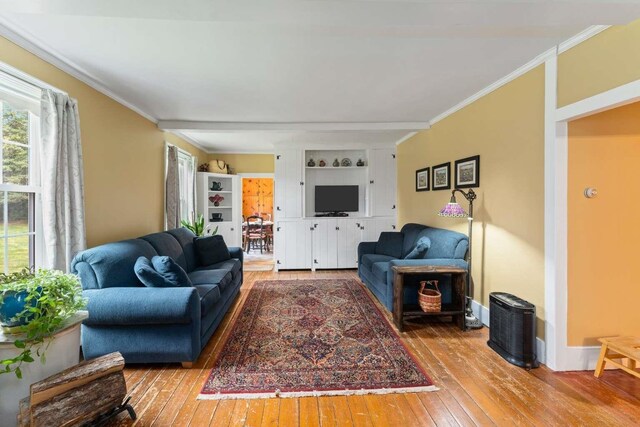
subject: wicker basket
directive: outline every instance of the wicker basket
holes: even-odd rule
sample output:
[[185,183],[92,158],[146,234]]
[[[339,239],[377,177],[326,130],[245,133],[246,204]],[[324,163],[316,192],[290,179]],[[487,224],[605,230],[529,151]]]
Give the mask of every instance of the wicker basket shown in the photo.
[[[441,312],[441,293],[438,287],[438,280],[433,280],[431,281],[420,281],[420,288],[418,294],[419,305],[424,312]],[[428,289],[424,289],[427,284],[435,286],[436,290]]]

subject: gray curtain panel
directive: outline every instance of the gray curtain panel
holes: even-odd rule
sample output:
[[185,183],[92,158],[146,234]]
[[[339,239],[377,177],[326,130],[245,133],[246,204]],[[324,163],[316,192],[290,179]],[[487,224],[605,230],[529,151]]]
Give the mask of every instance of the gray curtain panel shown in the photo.
[[42,203],[44,253],[43,267],[61,270],[67,272],[73,256],[78,252],[86,248],[83,169],[80,129],[77,101],[64,94],[45,89],[42,93],[41,106],[41,132],[40,149],[41,157]]
[[180,227],[180,205],[179,190],[178,167],[178,149],[174,146],[169,145],[167,152],[167,162],[165,198],[165,209],[166,219],[165,230],[174,229]]

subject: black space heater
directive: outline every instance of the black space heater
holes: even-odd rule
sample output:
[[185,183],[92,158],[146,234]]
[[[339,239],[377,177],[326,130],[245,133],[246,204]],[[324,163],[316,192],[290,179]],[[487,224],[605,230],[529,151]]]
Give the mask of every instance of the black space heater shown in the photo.
[[491,348],[512,364],[528,369],[539,367],[536,354],[536,309],[534,305],[512,294],[500,292],[492,292],[490,296],[490,338],[487,343]]

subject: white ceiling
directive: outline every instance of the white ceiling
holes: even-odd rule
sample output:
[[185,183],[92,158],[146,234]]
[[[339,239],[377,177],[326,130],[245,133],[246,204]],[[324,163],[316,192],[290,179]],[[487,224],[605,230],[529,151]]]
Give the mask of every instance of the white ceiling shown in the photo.
[[[154,119],[237,123],[231,132],[190,131],[187,136],[210,150],[239,152],[272,150],[274,143],[285,141],[346,142],[383,141],[392,143],[408,133],[406,122],[425,122],[592,24],[624,24],[640,16],[639,1],[582,0],[578,1],[485,1],[385,0],[378,1],[230,0],[66,0],[14,1],[0,0],[0,22],[13,32],[56,57]],[[255,132],[255,123],[319,123],[325,123],[324,132],[282,132]],[[331,123],[359,122],[362,132],[331,132]],[[366,123],[390,123],[384,130],[371,131]]]

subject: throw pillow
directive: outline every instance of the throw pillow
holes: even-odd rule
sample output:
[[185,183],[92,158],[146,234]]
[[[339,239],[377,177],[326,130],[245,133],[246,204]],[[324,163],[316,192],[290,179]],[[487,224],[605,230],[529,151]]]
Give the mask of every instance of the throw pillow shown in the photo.
[[155,270],[150,260],[143,256],[141,256],[136,261],[134,267],[134,271],[139,280],[147,287],[171,287],[176,286],[171,282],[166,280],[163,275],[162,275]]
[[404,236],[401,232],[382,232],[380,236],[376,245],[375,253],[377,254],[390,256],[396,258],[401,258]]
[[404,259],[419,259],[424,258],[424,256],[427,252],[431,245],[431,240],[427,237],[422,237],[417,241],[416,245],[410,253],[406,255]]
[[231,259],[231,257],[228,248],[224,241],[223,236],[219,235],[214,235],[212,236],[198,237],[194,238],[194,242],[197,256],[201,266],[207,266]]
[[164,279],[173,284],[173,286],[180,287],[180,286],[184,287],[193,286],[186,272],[171,258],[167,256],[155,256],[150,260],[155,270],[164,277]]

